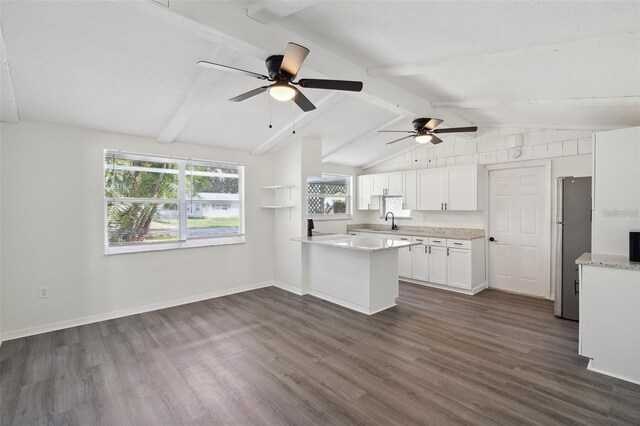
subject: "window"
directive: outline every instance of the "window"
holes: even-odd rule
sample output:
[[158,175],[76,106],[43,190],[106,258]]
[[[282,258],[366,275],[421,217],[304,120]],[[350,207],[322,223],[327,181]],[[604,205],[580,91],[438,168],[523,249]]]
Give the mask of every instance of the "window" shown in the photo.
[[109,254],[235,243],[244,242],[243,165],[234,164],[110,151],[105,151],[104,158],[105,253]]
[[350,218],[351,210],[351,176],[322,174],[322,177],[308,177],[307,183],[308,216],[315,218],[338,219]]
[[382,217],[385,217],[388,212],[392,212],[395,218],[411,218],[411,210],[407,210],[403,209],[404,206],[403,197],[393,196],[384,196],[383,199],[383,206]]

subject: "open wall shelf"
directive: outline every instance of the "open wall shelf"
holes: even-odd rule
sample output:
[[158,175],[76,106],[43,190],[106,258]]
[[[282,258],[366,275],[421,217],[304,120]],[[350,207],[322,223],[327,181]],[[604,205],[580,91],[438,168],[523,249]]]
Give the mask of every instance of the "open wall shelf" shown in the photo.
[[[288,201],[291,201],[291,189],[295,187],[291,185],[271,185],[267,186],[261,187],[261,189],[266,190],[274,190],[274,201],[277,203],[278,201],[278,190],[284,189],[288,189]],[[287,209],[288,211],[289,219],[291,216],[291,209],[296,206],[288,204],[274,204],[272,205],[265,205],[261,206],[262,208],[275,210],[277,218],[277,211],[283,209]]]

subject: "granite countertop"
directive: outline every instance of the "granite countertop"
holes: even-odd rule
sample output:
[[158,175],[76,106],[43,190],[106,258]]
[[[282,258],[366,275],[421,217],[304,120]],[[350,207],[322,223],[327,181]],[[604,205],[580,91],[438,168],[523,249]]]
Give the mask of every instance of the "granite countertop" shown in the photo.
[[602,267],[640,271],[640,262],[630,262],[628,257],[619,255],[610,255],[590,253],[584,253],[574,262],[579,265],[588,265]]
[[370,252],[374,252],[399,249],[405,247],[420,245],[420,243],[401,240],[395,240],[371,236],[355,236],[340,234],[334,235],[326,235],[320,236],[292,238],[291,240],[308,244],[313,244],[340,248]]
[[407,226],[399,225],[397,230],[390,230],[391,225],[365,224],[356,224],[352,225],[348,225],[348,231],[378,233],[397,235],[429,237],[465,240],[471,240],[477,238],[484,238],[485,234],[484,229],[462,228],[435,227],[419,226]]

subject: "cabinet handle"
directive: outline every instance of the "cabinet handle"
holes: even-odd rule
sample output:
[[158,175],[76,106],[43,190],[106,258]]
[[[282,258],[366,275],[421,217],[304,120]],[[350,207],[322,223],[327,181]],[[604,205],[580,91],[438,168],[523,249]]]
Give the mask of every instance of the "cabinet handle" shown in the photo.
[[431,246],[428,246],[428,253],[431,254]]
[[434,243],[441,243],[441,241],[437,240],[433,240]]
[[449,256],[449,248],[447,248],[447,256]]
[[444,203],[444,207],[446,211],[448,208],[447,207],[447,203]]
[[410,246],[408,247],[410,252],[412,251],[412,246]]
[[428,253],[428,246],[425,245],[424,248],[425,253]]
[[457,245],[464,245],[461,243],[455,242],[452,244]]
[[421,239],[416,239],[416,241],[420,241],[421,242],[425,240]]
[[408,240],[408,238],[399,238],[402,240]]
[[441,210],[444,210],[444,203],[441,203]]

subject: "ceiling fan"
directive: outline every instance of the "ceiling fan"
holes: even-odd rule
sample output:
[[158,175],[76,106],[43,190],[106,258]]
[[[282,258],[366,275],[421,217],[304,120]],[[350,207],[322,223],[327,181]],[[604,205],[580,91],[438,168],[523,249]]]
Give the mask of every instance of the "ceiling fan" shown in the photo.
[[255,89],[230,99],[230,101],[237,102],[243,101],[266,91],[275,99],[279,101],[287,101],[292,99],[303,111],[307,112],[316,109],[312,102],[299,91],[294,85],[307,88],[360,92],[364,83],[357,81],[334,80],[320,79],[301,79],[297,81],[293,81],[306,57],[309,53],[309,49],[294,43],[289,42],[284,55],[272,55],[266,59],[265,64],[268,72],[268,76],[236,68],[230,66],[203,61],[199,61],[198,65],[241,74],[261,80],[273,81],[273,84]]
[[419,118],[412,121],[414,129],[413,131],[387,131],[383,130],[378,132],[385,133],[410,133],[410,135],[385,143],[388,145],[413,137],[416,142],[423,144],[430,142],[435,145],[444,142],[434,134],[454,133],[473,132],[477,131],[477,126],[440,129],[435,128],[444,121],[436,118]]

